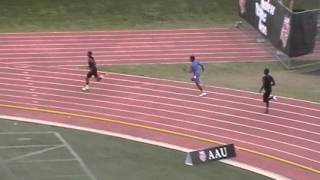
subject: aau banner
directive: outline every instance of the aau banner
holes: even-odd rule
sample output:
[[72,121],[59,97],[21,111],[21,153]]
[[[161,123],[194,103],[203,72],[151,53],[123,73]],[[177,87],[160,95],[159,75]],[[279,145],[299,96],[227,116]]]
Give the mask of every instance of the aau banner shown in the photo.
[[274,47],[288,55],[290,57],[294,57],[304,55],[312,52],[314,48],[315,44],[315,40],[317,29],[317,21],[318,11],[312,11],[292,12],[287,8],[278,0],[239,0],[239,15],[244,19],[263,35],[267,39],[272,43]]
[[215,147],[207,149],[200,150],[187,153],[187,156],[185,162],[186,165],[190,165],[201,164],[213,161],[215,161],[228,158],[235,157],[236,155],[235,149],[233,144],[229,144],[223,146]]

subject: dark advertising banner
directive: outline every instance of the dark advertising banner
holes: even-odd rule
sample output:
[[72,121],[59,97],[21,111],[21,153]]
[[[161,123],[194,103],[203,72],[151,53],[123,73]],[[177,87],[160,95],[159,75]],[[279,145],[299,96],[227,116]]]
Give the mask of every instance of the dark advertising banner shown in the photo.
[[236,155],[235,149],[233,144],[229,144],[227,145],[221,146],[197,151],[189,152],[187,155],[185,162],[185,164],[189,165],[193,165],[206,163],[208,162],[215,161],[228,158],[235,157]]
[[291,32],[292,35],[290,39],[290,57],[294,57],[306,54],[311,53],[315,47],[317,32],[317,24],[318,12],[320,11],[303,11],[305,12],[298,13],[296,12],[292,14],[293,18]]
[[267,39],[271,42],[274,47],[288,55],[290,57],[294,57],[304,55],[312,52],[314,48],[315,43],[315,39],[317,28],[317,17],[318,13],[317,11],[313,11],[293,12],[286,7],[278,0],[239,0],[239,15],[249,23]]

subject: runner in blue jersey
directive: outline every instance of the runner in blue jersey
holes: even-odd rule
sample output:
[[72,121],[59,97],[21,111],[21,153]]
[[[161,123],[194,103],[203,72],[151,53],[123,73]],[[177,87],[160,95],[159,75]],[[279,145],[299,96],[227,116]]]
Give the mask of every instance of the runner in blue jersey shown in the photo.
[[201,84],[201,82],[200,78],[201,74],[204,70],[204,68],[203,64],[199,61],[195,59],[195,56],[190,56],[191,65],[190,68],[190,74],[191,72],[193,76],[192,76],[191,80],[194,81],[197,87],[201,92],[202,93],[198,96],[204,96],[208,94],[204,91],[204,90]]

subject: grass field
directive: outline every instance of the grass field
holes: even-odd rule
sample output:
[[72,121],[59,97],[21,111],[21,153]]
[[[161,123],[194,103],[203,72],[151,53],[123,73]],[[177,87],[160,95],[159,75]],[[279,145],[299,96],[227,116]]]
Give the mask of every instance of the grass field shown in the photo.
[[150,145],[102,135],[80,131],[48,126],[23,123],[16,123],[4,119],[0,119],[0,172],[1,180],[14,180],[18,179],[29,180],[95,180],[103,180],[107,179],[112,180],[161,180],[165,179],[176,180],[219,180],[223,179],[234,180],[268,180],[269,178],[221,163],[212,163],[205,165],[194,167],[184,165],[185,153]]
[[[171,28],[187,28],[221,26],[226,26],[233,25],[235,21],[239,19],[237,9],[238,4],[236,0],[122,0],[118,1],[114,0],[0,0],[1,7],[0,14],[0,32],[33,31],[72,31],[95,30],[134,29],[148,29]],[[295,0],[295,9],[301,9],[320,8],[320,4],[319,0]]]
[[114,0],[27,0],[1,0],[0,24],[2,32],[13,31],[56,31],[95,30],[126,29],[173,28],[183,28],[206,27],[216,25],[226,25],[234,22],[237,18],[237,6],[233,0],[200,0],[198,1],[190,0],[122,0],[118,1]]
[[[313,67],[296,70],[287,70],[278,62],[270,62],[266,63],[262,62],[260,63],[222,63],[206,64],[206,70],[202,77],[205,84],[223,87],[252,91],[257,93],[261,85],[261,80],[264,68],[267,67],[271,70],[271,75],[274,77],[277,84],[274,88],[274,93],[277,95],[313,101],[320,102],[320,75],[319,71],[320,67]],[[184,64],[177,64],[175,65],[152,65],[108,66],[100,68],[106,71],[138,75],[166,79],[190,82],[190,75],[182,70],[188,65]]]

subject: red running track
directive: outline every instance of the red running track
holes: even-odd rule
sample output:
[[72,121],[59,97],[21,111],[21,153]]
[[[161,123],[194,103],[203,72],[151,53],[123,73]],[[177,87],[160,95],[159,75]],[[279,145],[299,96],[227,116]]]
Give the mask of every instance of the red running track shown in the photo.
[[[207,87],[209,95],[200,99],[193,84],[118,74],[108,74],[102,82],[92,82],[92,89],[86,93],[80,91],[86,71],[75,67],[86,63],[85,52],[89,49],[95,52],[98,63],[107,64],[166,63],[187,62],[189,54],[193,54],[207,62],[227,61],[272,60],[271,48],[267,45],[255,42],[256,35],[235,29],[216,28],[218,29],[120,32],[49,33],[34,33],[0,34],[0,56],[1,62],[0,75],[0,114],[26,117],[120,133],[177,145],[182,147],[196,149],[215,145],[214,142],[233,143],[238,146],[238,156],[236,160],[298,180],[319,180],[320,162],[320,104],[281,97],[279,101],[271,104],[270,114],[263,114],[264,108],[259,94],[217,87]],[[199,138],[207,140],[199,142]]]

